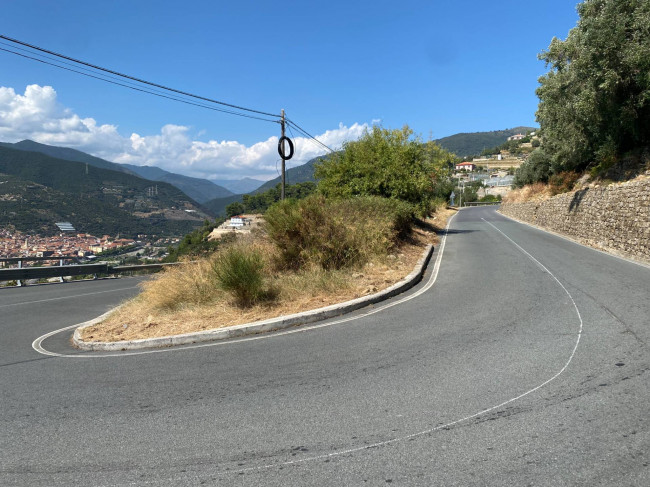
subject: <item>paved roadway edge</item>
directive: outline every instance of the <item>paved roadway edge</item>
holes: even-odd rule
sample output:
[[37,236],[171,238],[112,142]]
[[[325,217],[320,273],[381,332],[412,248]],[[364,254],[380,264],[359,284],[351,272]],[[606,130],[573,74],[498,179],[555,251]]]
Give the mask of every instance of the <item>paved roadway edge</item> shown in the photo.
[[90,351],[116,351],[175,346],[234,338],[284,329],[336,317],[385,300],[407,291],[421,281],[434,250],[433,245],[428,245],[411,273],[401,281],[377,293],[352,300],[317,309],[256,322],[217,329],[156,338],[111,342],[89,342],[82,340],[81,331],[106,319],[116,308],[94,319],[78,325],[73,335],[73,344],[80,349]]
[[499,208],[496,212],[502,216],[517,223],[542,231],[592,250],[612,257],[650,269],[650,261],[648,262],[636,259],[629,255],[619,252],[614,249],[608,249],[596,247],[588,243],[585,239],[575,238],[568,235],[551,230],[547,228],[524,221],[502,213]]

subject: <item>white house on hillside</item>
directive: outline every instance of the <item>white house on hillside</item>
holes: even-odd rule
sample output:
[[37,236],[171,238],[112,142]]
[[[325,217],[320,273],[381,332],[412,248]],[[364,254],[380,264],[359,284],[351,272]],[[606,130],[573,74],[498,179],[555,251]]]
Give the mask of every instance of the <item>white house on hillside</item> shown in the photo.
[[463,162],[456,164],[455,168],[457,170],[455,171],[463,170],[470,171],[474,171],[476,167],[475,163],[469,162]]
[[232,228],[242,228],[244,225],[244,219],[240,216],[234,216],[236,217],[231,217],[229,225]]
[[526,136],[520,133],[518,134],[516,134],[509,137],[508,138],[507,140],[509,141],[514,140],[520,140],[524,138]]

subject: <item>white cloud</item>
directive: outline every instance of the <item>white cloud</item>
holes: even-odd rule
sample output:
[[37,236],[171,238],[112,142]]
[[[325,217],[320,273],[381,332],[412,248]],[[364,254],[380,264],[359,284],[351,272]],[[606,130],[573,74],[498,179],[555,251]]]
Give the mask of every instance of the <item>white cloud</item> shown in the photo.
[[[0,87],[0,141],[11,142],[29,139],[46,144],[75,148],[114,162],[141,165],[154,165],[170,171],[190,176],[213,179],[238,179],[246,176],[267,179],[275,177],[277,164],[280,159],[277,151],[278,137],[272,137],[249,146],[236,141],[199,141],[192,138],[189,127],[170,124],[163,126],[159,134],[151,135],[131,134],[128,138],[118,133],[117,126],[108,124],[100,125],[92,118],[83,118],[58,103],[56,91],[50,86],[29,85],[23,95],[17,94],[12,88]],[[345,141],[358,139],[370,125],[354,123],[350,128],[341,123],[338,127],[316,136],[320,141],[331,148],[338,149]],[[288,167],[295,167],[325,152],[322,146],[309,138],[295,137],[295,155],[288,163]]]

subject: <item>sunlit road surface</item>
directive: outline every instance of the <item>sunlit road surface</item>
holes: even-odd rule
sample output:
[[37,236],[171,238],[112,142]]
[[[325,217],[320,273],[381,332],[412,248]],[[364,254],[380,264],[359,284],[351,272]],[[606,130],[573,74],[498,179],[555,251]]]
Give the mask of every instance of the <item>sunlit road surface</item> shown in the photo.
[[151,353],[98,354],[75,351],[69,344],[71,329],[41,340],[42,349],[58,356],[36,352],[31,343],[45,334],[94,318],[138,291],[136,278],[0,290],[0,486],[124,485],[336,485],[643,486],[650,485],[650,351],[650,269],[578,245],[501,217],[492,207],[462,210],[451,222],[435,283],[431,279],[439,248],[422,283],[406,295],[413,298],[370,315],[363,309],[346,322],[193,347],[164,349]]

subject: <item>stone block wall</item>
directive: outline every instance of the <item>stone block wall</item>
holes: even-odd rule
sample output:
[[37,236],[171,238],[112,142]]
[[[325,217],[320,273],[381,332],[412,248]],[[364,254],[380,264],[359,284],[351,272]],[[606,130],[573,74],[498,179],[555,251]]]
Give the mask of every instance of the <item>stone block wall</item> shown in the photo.
[[505,203],[501,205],[500,212],[507,216],[568,236],[585,244],[608,251],[640,260],[650,262],[650,178],[646,177],[638,180],[604,186],[589,187],[576,191],[558,195],[544,201],[533,201],[522,203]]

